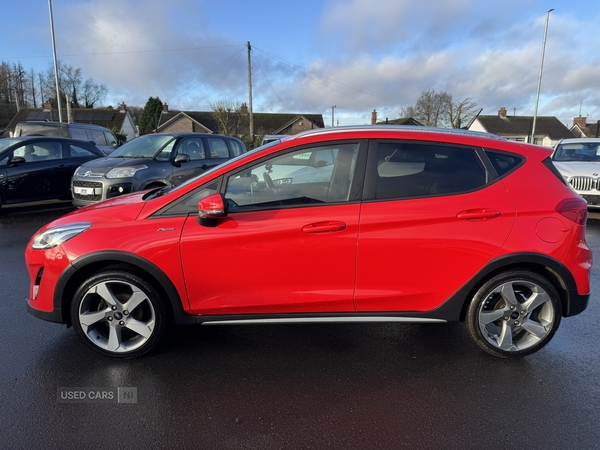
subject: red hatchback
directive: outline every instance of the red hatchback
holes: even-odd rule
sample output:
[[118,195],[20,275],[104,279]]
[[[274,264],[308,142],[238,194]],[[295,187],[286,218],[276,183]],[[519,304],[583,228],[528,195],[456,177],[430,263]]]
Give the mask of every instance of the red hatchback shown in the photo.
[[244,324],[318,322],[465,322],[475,342],[486,352],[503,357],[524,356],[540,349],[554,336],[562,318],[581,313],[587,306],[590,293],[589,274],[593,256],[585,240],[586,202],[573,192],[551,163],[551,149],[509,141],[490,135],[458,130],[373,126],[319,130],[285,138],[236,158],[177,187],[135,193],[82,208],[43,227],[29,242],[25,255],[31,281],[27,306],[31,315],[72,326],[90,347],[114,357],[138,357],[157,344],[168,322],[180,324]]

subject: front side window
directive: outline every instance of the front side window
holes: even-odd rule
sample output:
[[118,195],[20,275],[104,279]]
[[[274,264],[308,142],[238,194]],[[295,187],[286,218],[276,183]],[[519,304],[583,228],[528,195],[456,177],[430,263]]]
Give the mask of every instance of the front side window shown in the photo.
[[24,145],[14,150],[14,156],[19,156],[24,158],[28,162],[62,159],[62,145],[57,142],[37,142]]
[[475,149],[464,147],[431,143],[398,141],[389,143],[378,143],[376,151],[377,155],[377,172],[375,177],[376,199],[403,199],[462,193],[477,189],[485,185],[487,181],[487,172]]
[[181,143],[178,149],[178,154],[185,154],[189,156],[191,161],[202,160],[206,159],[204,144],[202,138],[189,138]]
[[231,211],[248,208],[278,206],[290,206],[348,201],[350,190],[358,153],[358,143],[322,146],[300,150],[271,158],[256,165],[247,168],[229,178],[225,194]]

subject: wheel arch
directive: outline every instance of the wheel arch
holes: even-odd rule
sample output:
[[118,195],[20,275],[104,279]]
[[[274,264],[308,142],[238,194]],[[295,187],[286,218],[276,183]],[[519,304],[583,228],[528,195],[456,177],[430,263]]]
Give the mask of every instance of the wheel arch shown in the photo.
[[521,253],[501,257],[490,262],[474,277],[453,296],[460,308],[459,321],[465,320],[470,300],[484,283],[500,273],[510,270],[521,269],[530,271],[545,277],[556,289],[560,297],[562,317],[572,316],[581,312],[586,308],[589,295],[585,296],[578,294],[575,281],[569,270],[561,263],[555,259],[545,255],[534,253]]
[[64,324],[71,326],[70,306],[74,295],[78,288],[87,278],[100,271],[114,269],[124,269],[145,278],[159,293],[164,303],[168,316],[178,324],[195,324],[195,317],[186,314],[183,308],[180,295],[168,276],[159,268],[149,261],[136,255],[118,251],[103,251],[81,257],[69,265],[59,278],[54,293],[54,310],[60,312]]

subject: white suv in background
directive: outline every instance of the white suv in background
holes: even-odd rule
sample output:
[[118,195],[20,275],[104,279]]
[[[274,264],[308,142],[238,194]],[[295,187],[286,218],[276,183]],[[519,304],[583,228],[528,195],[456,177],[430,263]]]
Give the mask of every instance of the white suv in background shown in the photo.
[[562,176],[568,181],[575,191],[587,201],[589,208],[600,209],[600,138],[575,138],[573,139],[563,139],[556,144],[552,158],[554,166],[558,169]]

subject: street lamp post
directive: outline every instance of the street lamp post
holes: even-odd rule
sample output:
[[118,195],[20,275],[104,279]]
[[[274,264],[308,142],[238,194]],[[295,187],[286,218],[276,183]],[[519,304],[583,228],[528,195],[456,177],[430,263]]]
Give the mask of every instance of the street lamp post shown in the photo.
[[551,9],[547,11],[542,48],[540,66],[537,89],[535,108],[534,112],[532,129],[531,138],[531,143],[534,143],[535,130],[536,126],[539,99],[541,87],[543,67],[547,34],[550,13],[555,9]]
[[49,8],[50,19],[51,31],[52,42],[53,52],[54,68],[55,78],[55,85],[57,97],[57,103],[59,122],[62,122],[61,97],[59,88],[58,73],[58,66],[57,62],[55,42],[54,31],[53,17],[51,0],[48,0]]

